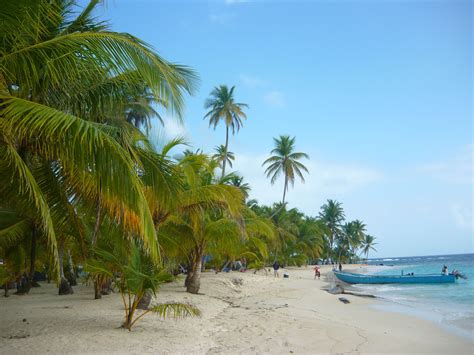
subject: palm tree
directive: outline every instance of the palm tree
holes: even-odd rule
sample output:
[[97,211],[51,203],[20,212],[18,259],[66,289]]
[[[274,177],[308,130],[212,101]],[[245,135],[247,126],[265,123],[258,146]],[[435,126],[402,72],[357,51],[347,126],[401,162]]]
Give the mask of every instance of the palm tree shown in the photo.
[[374,243],[376,238],[368,234],[366,234],[363,240],[362,245],[362,251],[366,256],[366,264],[368,260],[368,255],[370,250],[372,250],[376,251],[375,247],[374,246],[378,243]]
[[[99,249],[95,250],[95,257],[89,260],[86,266],[86,270],[95,277],[100,277],[114,279],[117,286],[121,294],[124,307],[124,320],[121,326],[130,331],[136,322],[150,312],[156,313],[164,318],[171,316],[175,318],[181,318],[187,316],[196,316],[200,315],[200,311],[192,305],[181,303],[166,303],[155,305],[151,307],[147,305],[142,313],[137,316],[136,312],[140,307],[141,301],[146,297],[147,293],[152,294],[156,296],[159,286],[164,283],[172,280],[173,278],[166,270],[155,263],[141,250],[140,246],[133,242],[131,242],[126,249],[122,248],[113,250],[113,252]],[[115,278],[118,273],[118,279]]]
[[232,168],[232,163],[235,159],[235,156],[233,152],[229,151],[227,151],[225,146],[224,145],[220,145],[214,148],[216,153],[211,157],[218,162],[221,168],[223,168],[224,163],[224,159],[228,165]]
[[224,121],[226,128],[226,138],[223,153],[224,151],[224,158],[222,161],[222,178],[225,174],[228,153],[229,129],[230,127],[233,135],[241,128],[243,124],[242,120],[247,118],[243,108],[248,108],[247,104],[235,102],[234,94],[235,86],[233,86],[229,89],[226,85],[221,85],[216,87],[211,91],[210,96],[206,101],[204,107],[209,110],[204,117],[204,119],[209,119],[209,126],[213,126],[215,130],[220,121]]
[[284,186],[282,202],[283,206],[285,203],[285,198],[290,182],[293,187],[297,175],[304,184],[305,180],[302,172],[308,173],[308,169],[299,160],[303,158],[309,159],[309,156],[305,153],[299,152],[295,152],[295,137],[291,137],[286,135],[282,135],[278,138],[274,138],[275,147],[271,152],[272,155],[261,165],[263,166],[268,165],[265,171],[265,173],[269,179],[271,176],[271,184],[273,185],[279,176],[283,173],[284,179]]
[[[112,32],[105,23],[97,20],[92,13],[99,1],[93,0],[78,14],[75,1],[43,0],[36,1],[21,0],[2,4],[0,17],[0,180],[8,182],[0,186],[0,215],[9,205],[20,215],[26,205],[33,212],[24,219],[34,221],[30,225],[39,230],[47,242],[58,270],[57,236],[69,235],[72,226],[78,226],[90,217],[94,219],[95,211],[101,211],[120,222],[122,228],[143,240],[145,249],[157,260],[156,233],[143,191],[145,177],[156,186],[157,178],[163,177],[162,166],[147,151],[148,143],[124,121],[123,112],[132,97],[141,96],[144,85],[160,104],[181,114],[183,106],[183,93],[192,91],[196,76],[188,68],[170,63],[160,57],[145,43],[129,34]],[[31,260],[33,266],[36,238],[32,237]],[[146,166],[150,169],[148,174],[136,174]],[[87,218],[81,220],[76,214],[79,209]],[[89,228],[75,228],[76,235]]]
[[155,218],[155,226],[158,230],[158,238],[165,241],[168,245],[174,243],[187,258],[187,263],[190,267],[186,281],[187,292],[198,293],[200,286],[200,279],[202,259],[211,240],[217,237],[227,237],[241,235],[241,231],[239,222],[241,218],[241,210],[244,206],[242,193],[235,187],[215,182],[214,176],[216,163],[203,154],[190,154],[181,159],[176,168],[180,174],[183,188],[176,193],[173,206],[166,208],[161,203],[157,203],[153,198],[149,199],[149,205]]
[[236,187],[240,189],[243,195],[245,201],[249,196],[249,194],[251,189],[250,185],[246,182],[244,182],[244,177],[239,175],[238,174],[238,173],[233,172],[224,176],[220,181],[220,183],[227,184]]
[[[319,217],[328,228],[329,230],[329,252],[333,253],[334,249],[334,244],[337,239],[341,234],[341,225],[345,218],[344,210],[341,203],[333,200],[327,200],[327,203],[322,206],[319,215]],[[333,257],[334,255],[330,256]]]

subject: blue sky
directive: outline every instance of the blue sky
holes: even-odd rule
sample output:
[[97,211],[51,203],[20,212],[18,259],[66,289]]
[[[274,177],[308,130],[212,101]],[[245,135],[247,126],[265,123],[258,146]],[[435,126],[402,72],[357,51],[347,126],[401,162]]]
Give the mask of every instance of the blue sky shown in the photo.
[[155,139],[184,134],[194,147],[210,151],[224,140],[224,129],[210,130],[204,120],[203,102],[213,87],[220,84],[235,85],[237,99],[250,105],[244,128],[230,141],[230,149],[236,153],[235,167],[252,186],[252,197],[268,204],[281,199],[282,180],[272,187],[263,174],[261,164],[272,148],[272,137],[284,134],[295,135],[298,149],[308,153],[311,158],[307,163],[310,173],[305,184],[298,183],[288,194],[289,205],[315,216],[326,199],[342,201],[348,219],[361,219],[367,223],[369,232],[378,238],[377,256],[401,256],[473,252],[473,194],[472,37],[472,2],[467,0],[405,1],[364,0],[340,1],[164,1],[116,0],[108,2],[101,16],[110,20],[114,30],[132,33],[149,43],[168,60],[188,65],[195,69],[201,78],[200,90],[186,100],[185,125],[181,126],[169,116],[165,130],[153,129]]

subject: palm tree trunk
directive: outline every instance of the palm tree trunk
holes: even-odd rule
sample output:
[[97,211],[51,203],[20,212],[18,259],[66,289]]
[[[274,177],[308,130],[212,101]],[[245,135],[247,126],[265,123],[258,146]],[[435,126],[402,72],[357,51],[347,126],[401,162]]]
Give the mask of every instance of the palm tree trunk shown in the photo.
[[288,179],[286,175],[285,177],[284,190],[283,192],[282,205],[269,217],[272,218],[280,212],[285,206],[286,190],[287,192],[288,186]]
[[58,293],[59,295],[63,295],[74,294],[73,290],[68,281],[65,277],[63,263],[64,265],[64,240],[59,243],[58,249],[59,269],[60,277],[60,281]]
[[39,283],[38,285],[34,280],[35,271],[36,257],[37,234],[37,231],[36,226],[33,226],[32,233],[31,243],[30,260],[30,269],[28,279],[28,281],[31,287],[39,287]]
[[101,205],[100,190],[96,205],[96,219],[94,227],[94,229],[92,237],[91,246],[94,247],[97,241],[98,236],[100,228],[101,218]]
[[285,175],[284,189],[283,194],[282,204],[284,207],[286,194],[288,187],[288,177]]
[[[91,246],[92,248],[96,245],[100,230],[101,216],[101,202],[100,187],[99,189],[99,193],[96,205],[96,219],[94,227],[94,229],[91,242]],[[94,287],[94,299],[101,299],[102,295],[101,292],[102,286],[99,282],[99,278],[97,277],[93,279]]]
[[68,255],[68,271],[66,277],[68,280],[70,285],[72,286],[76,286],[77,284],[76,276],[74,270],[74,265],[73,263],[71,251],[68,249],[67,253]]
[[222,174],[221,179],[225,176],[225,172],[227,160],[228,145],[229,135],[229,128],[227,124],[226,126],[226,137],[225,148],[223,164],[222,169]]
[[186,284],[187,289],[186,291],[190,293],[197,294],[199,291],[200,287],[201,265],[202,256],[203,252],[203,248],[201,247],[197,247],[195,253],[195,257],[193,261],[192,269],[190,278],[187,281],[187,286]]

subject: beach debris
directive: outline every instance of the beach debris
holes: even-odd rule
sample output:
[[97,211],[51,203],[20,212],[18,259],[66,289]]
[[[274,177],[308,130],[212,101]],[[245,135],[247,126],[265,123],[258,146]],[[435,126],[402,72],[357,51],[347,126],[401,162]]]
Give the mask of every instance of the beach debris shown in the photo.
[[26,338],[30,336],[30,334],[26,333],[25,334],[21,334],[11,335],[7,337],[4,338],[11,339],[22,339]]
[[371,294],[360,293],[356,292],[343,291],[343,294],[354,295],[354,296],[363,297],[372,298],[376,298],[376,296]]
[[342,303],[347,304],[351,302],[346,298],[342,297],[341,297],[339,299]]
[[232,278],[231,281],[232,284],[236,286],[243,286],[243,279],[241,278]]
[[337,284],[326,291],[332,294],[340,294],[344,293],[344,291],[343,287]]

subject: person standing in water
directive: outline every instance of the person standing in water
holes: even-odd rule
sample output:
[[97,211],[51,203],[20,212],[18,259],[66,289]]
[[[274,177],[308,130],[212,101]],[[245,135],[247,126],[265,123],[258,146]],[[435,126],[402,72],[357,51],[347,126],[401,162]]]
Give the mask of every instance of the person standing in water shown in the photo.
[[279,261],[275,261],[273,265],[274,273],[274,277],[279,277],[278,271],[280,267],[279,263],[277,262]]

